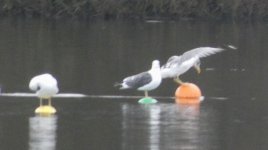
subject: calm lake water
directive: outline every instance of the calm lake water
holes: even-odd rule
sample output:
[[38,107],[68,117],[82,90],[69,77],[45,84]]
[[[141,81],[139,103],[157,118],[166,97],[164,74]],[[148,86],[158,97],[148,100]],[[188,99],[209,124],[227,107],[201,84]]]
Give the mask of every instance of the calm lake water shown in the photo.
[[[0,19],[0,66],[1,70],[0,81],[3,93],[24,92],[29,92],[28,83],[32,76],[46,72],[53,74],[58,80],[61,93],[80,93],[88,95],[111,95],[142,96],[144,93],[133,90],[121,91],[113,87],[113,84],[127,76],[147,70],[154,59],[159,59],[161,63],[165,62],[169,56],[182,53],[187,50],[202,46],[217,46],[225,44],[235,45],[239,49],[225,51],[202,60],[202,73],[198,76],[193,69],[181,76],[182,80],[195,83],[200,87],[205,98],[201,105],[177,105],[172,98],[161,98],[157,104],[149,105],[141,105],[137,103],[138,99],[126,98],[54,98],[53,104],[57,110],[56,116],[47,117],[35,116],[34,111],[40,101],[34,97],[0,97],[0,149],[7,150],[89,150],[196,150],[222,150],[237,149],[250,150],[254,149],[263,150],[268,149],[268,86],[268,50],[268,24],[262,23],[245,24],[241,23],[189,22],[177,22],[169,21],[163,22],[151,21],[137,22],[115,21],[94,21],[88,22],[66,21],[26,20]],[[152,96],[172,97],[177,86],[172,80],[164,80],[159,88],[148,94]]]

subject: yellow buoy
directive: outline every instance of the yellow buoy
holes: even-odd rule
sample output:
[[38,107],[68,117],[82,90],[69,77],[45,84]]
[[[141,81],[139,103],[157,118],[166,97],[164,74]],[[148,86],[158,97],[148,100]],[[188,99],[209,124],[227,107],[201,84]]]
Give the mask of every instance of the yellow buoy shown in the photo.
[[176,99],[175,99],[177,103],[190,104],[195,104],[200,103],[201,96],[202,96],[200,88],[196,85],[192,83],[185,83],[181,85],[180,85],[177,89],[175,93],[175,95]]
[[56,110],[53,106],[49,105],[41,105],[43,106],[39,106],[39,107],[35,109],[35,113],[37,114],[44,115],[51,115],[56,113]]

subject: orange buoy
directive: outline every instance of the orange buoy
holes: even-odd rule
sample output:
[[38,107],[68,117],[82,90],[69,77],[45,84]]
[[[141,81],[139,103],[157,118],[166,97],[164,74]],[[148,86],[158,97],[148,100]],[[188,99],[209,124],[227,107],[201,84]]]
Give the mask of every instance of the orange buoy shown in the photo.
[[201,91],[198,86],[192,83],[185,83],[183,84],[177,88],[176,92],[175,93],[176,101],[177,103],[190,104],[195,104],[200,103],[200,99],[202,95],[201,92]]

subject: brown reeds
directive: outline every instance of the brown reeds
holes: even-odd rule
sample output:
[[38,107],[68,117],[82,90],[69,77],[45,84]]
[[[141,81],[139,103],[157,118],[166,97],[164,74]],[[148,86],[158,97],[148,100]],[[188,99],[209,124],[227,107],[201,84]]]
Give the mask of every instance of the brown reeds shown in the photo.
[[1,16],[23,16],[53,18],[62,18],[66,17],[70,18],[82,18],[86,19],[91,18],[103,18],[107,19],[114,18],[121,18],[125,19],[134,18],[142,19],[147,18],[156,18],[179,19],[211,19],[215,20],[224,19],[253,20],[251,19],[268,20],[268,0],[2,0],[0,3],[0,12]]

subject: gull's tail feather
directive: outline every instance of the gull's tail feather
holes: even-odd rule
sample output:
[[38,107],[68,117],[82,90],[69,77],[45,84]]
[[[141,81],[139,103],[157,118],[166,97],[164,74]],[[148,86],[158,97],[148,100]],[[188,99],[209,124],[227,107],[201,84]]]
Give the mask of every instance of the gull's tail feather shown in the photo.
[[116,82],[115,84],[114,82],[114,87],[117,87],[122,88],[122,83],[118,82]]
[[132,88],[130,87],[127,85],[125,84],[127,83],[121,82],[123,83],[117,82],[115,84],[114,82],[114,87],[116,87],[120,89],[121,90],[127,89]]

